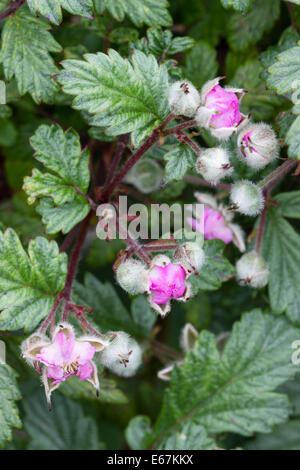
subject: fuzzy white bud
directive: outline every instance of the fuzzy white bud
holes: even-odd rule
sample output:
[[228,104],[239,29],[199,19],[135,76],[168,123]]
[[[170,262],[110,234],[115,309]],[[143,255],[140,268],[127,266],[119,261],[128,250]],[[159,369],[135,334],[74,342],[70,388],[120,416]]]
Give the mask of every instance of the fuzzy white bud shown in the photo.
[[238,211],[245,215],[254,216],[258,215],[262,211],[264,204],[264,197],[261,188],[255,184],[247,180],[239,181],[232,185],[230,197],[231,201],[233,205],[233,209]]
[[147,292],[149,287],[150,282],[148,275],[148,271],[145,265],[140,261],[132,259],[129,259],[119,265],[118,269],[117,267],[116,278],[118,283],[124,290],[130,294],[134,295]]
[[250,124],[243,128],[238,137],[238,146],[240,159],[245,161],[249,166],[255,169],[261,169],[278,157],[279,149],[278,143],[275,132],[270,125],[263,123],[258,124]]
[[187,80],[182,80],[176,82],[170,86],[169,91],[169,105],[170,109],[174,114],[179,115],[183,115],[189,117],[193,117],[196,113],[201,101],[200,95],[196,88]]
[[187,242],[180,246],[179,246],[175,253],[174,257],[177,263],[182,262],[183,266],[188,263],[195,272],[198,274],[205,262],[205,255],[204,251],[198,243],[194,242]]
[[101,364],[110,369],[114,373],[121,376],[129,377],[134,375],[141,364],[142,360],[142,351],[138,343],[126,333],[122,331],[117,332],[109,332],[106,337],[111,339],[110,343],[106,346],[104,350],[99,353],[99,357]]
[[229,155],[227,151],[221,147],[217,147],[215,148],[211,148],[204,150],[196,160],[196,171],[202,175],[205,180],[212,184],[216,184],[223,178],[231,175],[233,171],[233,167],[230,163]]
[[269,277],[269,272],[268,265],[264,258],[260,255],[254,251],[252,251],[242,256],[238,261],[236,265],[236,269],[237,273],[236,275],[238,283],[243,286],[249,286],[255,288],[261,288],[267,285]]

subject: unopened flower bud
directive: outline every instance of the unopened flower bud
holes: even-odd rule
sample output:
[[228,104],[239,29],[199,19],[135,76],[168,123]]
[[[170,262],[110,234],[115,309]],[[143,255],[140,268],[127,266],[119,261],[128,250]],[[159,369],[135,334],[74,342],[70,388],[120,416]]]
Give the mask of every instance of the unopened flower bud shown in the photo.
[[196,88],[187,80],[183,80],[173,83],[169,89],[169,105],[170,109],[174,114],[179,115],[183,115],[189,117],[193,117],[195,114],[200,104],[200,95]]
[[134,295],[143,293],[147,292],[150,284],[148,273],[146,266],[140,261],[132,259],[129,259],[119,265],[116,274],[116,278],[118,283],[124,290],[130,294]]
[[187,242],[180,246],[179,246],[174,255],[174,257],[177,263],[181,263],[184,267],[186,263],[192,268],[193,272],[194,270],[198,274],[205,262],[205,255],[204,251],[198,243],[194,242]]
[[278,156],[279,148],[275,132],[269,124],[262,123],[260,124],[251,124],[246,126],[239,135],[238,139],[239,157],[243,160],[251,167],[255,169],[261,169],[263,168]]
[[110,343],[106,347],[99,355],[100,362],[114,373],[118,375],[128,377],[134,375],[141,364],[142,360],[142,352],[138,343],[126,333],[122,331],[117,332],[111,332],[107,334],[107,338],[110,339]]
[[161,184],[163,179],[164,173],[162,169],[158,163],[152,159],[148,158],[144,158],[136,163],[131,170],[127,175],[125,181],[133,185],[141,192],[147,194],[152,192],[158,189]]
[[210,130],[210,131],[214,137],[220,140],[225,140],[234,134],[237,130],[246,120],[247,116],[241,114],[239,109],[240,101],[245,93],[245,90],[231,87],[222,88],[219,84],[220,78],[216,78],[216,79],[208,81],[203,87],[201,91],[201,105],[198,109],[195,118],[199,126]]
[[264,258],[260,255],[254,251],[250,251],[252,252],[247,253],[240,258],[236,265],[236,269],[237,273],[236,275],[238,283],[243,286],[249,286],[255,288],[261,288],[267,285],[269,276],[269,272],[268,265]]
[[212,184],[216,184],[223,178],[232,174],[233,168],[230,162],[229,156],[227,151],[220,147],[215,148],[210,148],[203,151],[196,161],[196,171],[202,175],[204,179]]
[[264,204],[264,197],[261,188],[255,184],[247,180],[243,180],[239,181],[232,185],[230,197],[232,204],[232,209],[236,210],[245,215],[254,216],[259,214],[263,208]]

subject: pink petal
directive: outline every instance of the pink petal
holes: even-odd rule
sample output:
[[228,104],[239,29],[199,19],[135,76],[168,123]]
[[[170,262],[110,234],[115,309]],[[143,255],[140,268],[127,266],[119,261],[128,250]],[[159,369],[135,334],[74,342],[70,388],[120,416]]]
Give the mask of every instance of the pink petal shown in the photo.
[[227,127],[233,127],[237,126],[240,122],[242,118],[239,108],[239,101],[235,93],[228,91],[224,89],[221,86],[217,85],[206,95],[206,102],[205,107],[209,109],[213,109],[215,112],[211,118],[210,122],[213,127],[217,129]]
[[89,362],[93,357],[96,351],[96,348],[91,345],[88,341],[75,341],[75,342],[71,357],[71,362],[77,362],[81,365],[83,365]]
[[92,364],[88,362],[89,363],[83,364],[85,365],[80,365],[79,369],[78,367],[77,375],[81,381],[82,380],[90,379],[93,372],[93,368]]
[[152,301],[157,304],[160,305],[166,304],[167,302],[171,300],[172,297],[170,293],[169,292],[157,291],[151,291],[155,293],[154,294],[152,298]]
[[204,235],[205,239],[219,239],[223,240],[227,244],[233,241],[233,234],[231,229],[227,226],[224,218],[221,213],[210,208],[205,208],[204,211],[205,211],[204,230]]
[[186,218],[187,222],[191,227],[194,231],[196,231],[200,233],[203,233],[203,228],[202,224],[197,221],[196,219],[192,218]]
[[63,369],[59,367],[48,367],[47,370],[47,377],[50,378],[54,379],[58,381],[62,381],[64,380]]

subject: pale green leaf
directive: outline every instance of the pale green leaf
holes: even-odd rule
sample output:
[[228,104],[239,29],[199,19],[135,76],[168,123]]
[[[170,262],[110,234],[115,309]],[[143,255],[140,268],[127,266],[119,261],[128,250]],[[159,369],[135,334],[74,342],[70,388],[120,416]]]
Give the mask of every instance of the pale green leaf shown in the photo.
[[163,65],[159,66],[153,55],[147,56],[139,51],[135,51],[130,62],[119,55],[116,51],[111,49],[107,55],[102,53],[84,55],[86,60],[67,60],[62,63],[64,69],[59,76],[59,80],[65,92],[76,96],[72,106],[76,109],[85,110],[95,115],[91,122],[95,126],[106,128],[106,135],[118,135],[133,132],[132,138],[134,145],[138,145],[144,137],[151,133],[153,129],[161,123],[168,113],[168,104],[167,100],[168,82],[167,68]]
[[172,22],[171,17],[167,9],[168,5],[167,0],[139,0],[138,4],[136,0],[95,0],[96,11],[101,14],[106,8],[114,18],[119,21],[123,21],[126,14],[136,26],[141,27],[144,23],[150,26],[170,26]]
[[166,171],[165,182],[167,183],[173,180],[181,180],[185,175],[188,170],[194,167],[196,159],[196,155],[195,154],[188,145],[183,144],[179,144],[164,155],[164,159],[167,163],[166,162],[165,173]]
[[270,274],[268,288],[269,292],[270,304],[273,312],[278,314],[286,311],[286,314],[292,322],[300,324],[300,292],[299,288],[300,282],[300,273],[299,269],[300,261],[300,236],[286,220],[280,216],[280,211],[273,207],[270,207],[267,214],[267,222],[262,244],[262,253],[269,265]]
[[300,190],[297,191],[293,191],[289,192],[281,193],[277,195],[273,198],[273,201],[276,202],[279,206],[278,210],[282,216],[286,217],[300,219]]
[[0,54],[0,60],[3,64],[6,79],[11,80],[15,75],[20,94],[30,93],[35,102],[39,103],[41,101],[52,102],[59,88],[53,77],[58,71],[49,52],[61,52],[61,47],[54,39],[48,31],[50,28],[48,23],[38,18],[33,17],[26,9],[20,9],[7,20],[2,31],[2,48]]
[[296,372],[291,360],[291,344],[298,336],[298,331],[292,327],[282,318],[275,318],[268,314],[263,315],[260,310],[254,310],[243,315],[242,320],[234,324],[231,336],[226,344],[221,359],[213,335],[205,330],[201,333],[194,349],[187,354],[182,366],[175,366],[170,385],[165,393],[162,410],[147,445],[159,446],[162,440],[171,435],[185,423],[193,423],[203,426],[209,434],[228,432],[250,435],[254,432],[270,432],[273,426],[286,420],[290,411],[290,406],[287,397],[273,391],[282,383],[288,380]]
[[299,89],[300,59],[300,45],[298,42],[298,45],[294,47],[288,49],[280,53],[277,57],[277,61],[268,69],[269,75],[267,81],[268,86],[276,91],[280,94],[282,94]]
[[12,439],[12,427],[21,428],[21,423],[15,401],[21,398],[16,379],[16,374],[11,367],[0,363],[0,447],[8,440]]
[[73,14],[83,16],[92,19],[93,4],[93,0],[27,0],[28,5],[33,14],[37,14],[39,13],[47,18],[48,20],[57,25],[62,22],[62,11],[61,7]]
[[151,435],[151,422],[148,416],[135,416],[129,423],[127,427],[125,432],[126,438],[128,444],[132,450],[144,450],[145,448],[147,436],[149,439]]
[[300,450],[300,442],[299,438],[300,428],[300,420],[298,419],[283,424],[275,428],[273,432],[267,435],[260,434],[254,439],[246,443],[243,447],[246,450],[274,450],[278,451],[283,450]]
[[80,399],[91,400],[95,400],[99,402],[105,403],[122,404],[126,404],[128,401],[126,397],[122,391],[116,387],[115,381],[108,379],[99,377],[100,383],[100,389],[99,398],[96,394],[95,389],[89,382],[85,380],[81,380],[77,377],[71,377],[60,385],[60,392],[66,396],[70,398],[78,400]]
[[231,8],[235,10],[243,13],[247,12],[251,5],[252,1],[253,0],[221,0],[221,2],[225,9],[226,8]]
[[65,233],[69,231],[79,222],[85,218],[90,209],[89,205],[85,197],[80,194],[87,194],[90,180],[89,165],[89,154],[87,150],[82,151],[78,134],[72,130],[68,130],[65,134],[59,126],[52,126],[42,125],[37,130],[35,134],[30,140],[32,146],[36,152],[34,157],[53,173],[44,173],[37,169],[33,169],[32,176],[25,178],[23,188],[28,196],[28,203],[32,204],[38,199],[42,199],[37,209],[43,218],[43,222],[47,224],[47,233],[55,233],[61,230]]
[[192,284],[193,293],[195,294],[200,290],[216,290],[220,288],[222,283],[227,281],[232,278],[235,272],[234,268],[223,254],[225,244],[220,240],[206,240],[203,247],[205,254],[205,258],[206,262],[199,272],[198,276],[193,276],[190,280]]
[[59,248],[55,241],[50,241],[39,236],[28,244],[28,255],[22,246],[16,233],[11,229],[7,229],[4,233],[0,232],[0,262],[1,266],[0,281],[0,330],[16,330],[22,328],[31,331],[47,316],[53,305],[57,294],[61,292],[64,287],[67,269],[67,255],[59,252]]
[[182,427],[167,438],[163,439],[161,443],[158,447],[159,450],[213,450],[215,446],[213,439],[209,438],[204,427],[191,422],[189,423],[184,423]]

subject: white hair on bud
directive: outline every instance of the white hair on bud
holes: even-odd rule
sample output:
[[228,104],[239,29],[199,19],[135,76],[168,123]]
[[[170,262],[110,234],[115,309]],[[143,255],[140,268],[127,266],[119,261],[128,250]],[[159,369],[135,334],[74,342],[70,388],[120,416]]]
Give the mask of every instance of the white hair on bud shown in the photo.
[[169,89],[169,95],[168,97],[170,110],[177,115],[183,115],[189,117],[193,117],[196,113],[197,110],[200,105],[200,95],[198,91],[189,81],[185,80],[180,80],[171,85]]
[[165,255],[157,255],[152,259],[151,264],[151,268],[156,267],[154,266],[159,266],[163,267],[166,266],[171,263],[171,259],[167,256]]
[[264,258],[255,251],[250,251],[252,252],[247,253],[240,258],[236,264],[236,270],[237,272],[236,277],[239,284],[243,286],[249,286],[253,288],[261,288],[267,285],[269,277],[269,270],[268,265]]
[[224,148],[220,147],[211,148],[204,150],[196,160],[196,171],[202,175],[205,180],[212,184],[216,184],[223,178],[232,174],[233,168],[230,162],[229,154]]
[[[243,128],[238,137],[237,145],[239,150],[238,155],[241,160],[246,162],[251,168],[259,170],[263,168],[279,156],[279,148],[278,141],[275,133],[272,127],[265,123],[257,123],[253,124],[249,124]],[[248,135],[247,142],[244,141],[244,137]]]
[[199,244],[200,243],[192,242],[186,242],[182,247],[186,258],[189,263],[195,272],[198,273],[201,269],[205,263],[205,253],[204,251]]
[[145,265],[140,261],[132,259],[129,259],[120,264],[116,272],[116,278],[118,283],[124,290],[130,294],[134,295],[147,292],[149,288],[150,283],[148,275],[148,271]]
[[105,349],[99,353],[99,357],[101,364],[108,368],[117,375],[128,377],[134,375],[141,364],[142,360],[142,351],[138,343],[126,333],[122,331],[109,333],[114,337]]
[[233,184],[231,190],[230,198],[232,203],[234,207],[233,208],[245,215],[254,216],[258,215],[262,210],[264,206],[264,198],[263,193],[261,188],[252,182],[247,180],[242,180]]

